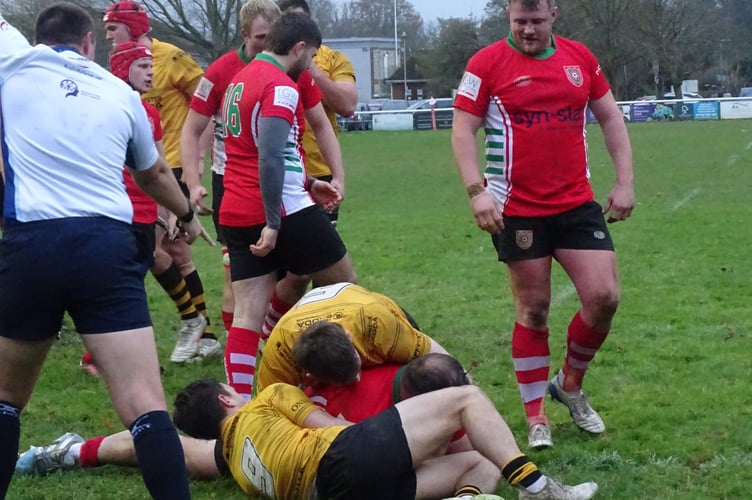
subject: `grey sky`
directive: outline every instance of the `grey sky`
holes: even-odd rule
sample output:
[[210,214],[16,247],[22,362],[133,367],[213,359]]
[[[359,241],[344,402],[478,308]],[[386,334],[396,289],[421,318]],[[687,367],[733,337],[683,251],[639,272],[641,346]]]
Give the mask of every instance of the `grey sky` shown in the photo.
[[[409,0],[415,9],[421,16],[426,23],[441,18],[455,17],[466,18],[472,15],[476,19],[482,17],[487,0]],[[347,0],[333,0],[337,3],[343,3]]]

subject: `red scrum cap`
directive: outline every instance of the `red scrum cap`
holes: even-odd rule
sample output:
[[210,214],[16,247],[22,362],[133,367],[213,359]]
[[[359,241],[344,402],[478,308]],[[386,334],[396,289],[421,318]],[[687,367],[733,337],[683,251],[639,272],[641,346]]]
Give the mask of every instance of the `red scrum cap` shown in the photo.
[[151,51],[144,45],[134,42],[125,42],[117,45],[114,49],[110,56],[110,67],[113,74],[126,82],[129,82],[129,71],[131,66],[136,60],[144,58],[152,58]]
[[110,5],[106,10],[103,19],[103,23],[122,23],[127,27],[133,40],[137,40],[142,35],[146,34],[150,29],[149,21],[147,13],[143,6],[134,1],[123,1]]

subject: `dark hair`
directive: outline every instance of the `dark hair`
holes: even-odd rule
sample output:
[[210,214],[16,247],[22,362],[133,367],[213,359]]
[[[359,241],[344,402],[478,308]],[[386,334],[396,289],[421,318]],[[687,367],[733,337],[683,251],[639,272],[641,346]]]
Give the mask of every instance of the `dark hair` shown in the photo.
[[67,2],[61,2],[50,6],[41,11],[37,17],[35,29],[35,42],[39,44],[52,45],[80,45],[87,34],[94,31],[94,23],[92,17],[85,10],[78,6]]
[[352,341],[341,325],[325,321],[321,321],[311,325],[301,332],[293,345],[292,352],[293,360],[297,367],[315,377],[319,382],[340,385],[353,383],[360,371],[360,365]]
[[173,420],[177,428],[192,437],[202,439],[218,439],[220,435],[220,424],[226,416],[225,408],[220,404],[217,396],[221,394],[229,395],[219,382],[207,379],[193,382],[180,391],[175,399],[174,405]]
[[448,355],[440,353],[430,353],[410,361],[404,368],[400,380],[401,387],[408,397],[450,387],[468,385],[469,381],[465,371],[459,362],[454,358]]
[[317,25],[310,16],[302,13],[294,12],[286,12],[278,20],[273,23],[267,36],[265,42],[265,50],[266,50],[278,55],[288,55],[293,46],[302,40],[309,46],[317,48],[321,46],[322,40],[322,35]]
[[310,6],[306,0],[281,0],[277,3],[281,11],[284,12],[290,9],[294,9],[299,8],[303,10],[307,14],[310,16],[311,14]]

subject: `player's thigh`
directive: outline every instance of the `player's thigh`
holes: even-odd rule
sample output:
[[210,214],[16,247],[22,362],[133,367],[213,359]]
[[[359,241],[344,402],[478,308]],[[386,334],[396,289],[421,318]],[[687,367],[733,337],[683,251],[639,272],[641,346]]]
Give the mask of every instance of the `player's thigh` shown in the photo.
[[115,408],[123,423],[128,426],[139,416],[150,411],[167,410],[160,378],[160,371],[152,327],[145,327],[126,331],[103,333],[94,333],[82,335],[85,346],[96,360],[109,391]]
[[54,337],[36,341],[20,341],[3,337],[0,337],[0,401],[4,401],[12,404],[22,410],[28,402],[41,369],[45,358],[54,341]]
[[452,387],[423,394],[401,401],[395,406],[398,410],[414,464],[416,465],[443,453],[455,432],[462,428],[462,422],[461,413],[467,402],[479,389],[473,385],[458,387]]
[[582,301],[587,302],[598,297],[611,296],[618,301],[619,289],[619,280],[615,252],[607,250],[585,250],[563,249],[558,251],[555,256],[572,281]]

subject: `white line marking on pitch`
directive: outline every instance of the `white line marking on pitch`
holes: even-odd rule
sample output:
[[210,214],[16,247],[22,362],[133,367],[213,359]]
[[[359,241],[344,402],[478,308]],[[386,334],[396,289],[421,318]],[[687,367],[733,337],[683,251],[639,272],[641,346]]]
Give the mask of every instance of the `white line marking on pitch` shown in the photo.
[[558,292],[552,300],[550,307],[553,308],[559,305],[566,300],[576,293],[576,290],[573,284],[570,283],[564,288]]
[[726,167],[729,167],[736,163],[739,157],[735,154],[732,154],[726,162]]
[[751,142],[747,144],[745,150],[749,150],[752,149],[752,142]]
[[676,211],[687,203],[693,198],[697,196],[701,191],[699,187],[693,190],[684,197],[673,204],[672,211]]

